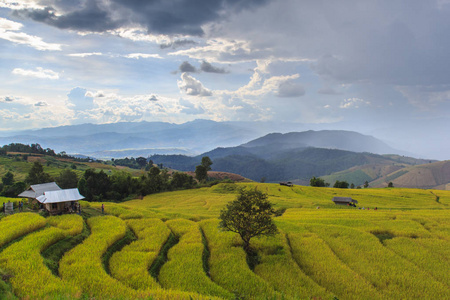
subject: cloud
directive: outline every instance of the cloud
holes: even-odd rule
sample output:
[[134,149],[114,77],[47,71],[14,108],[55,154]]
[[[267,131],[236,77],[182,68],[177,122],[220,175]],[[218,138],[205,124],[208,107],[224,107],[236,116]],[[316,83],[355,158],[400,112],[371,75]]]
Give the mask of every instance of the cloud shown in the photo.
[[305,90],[303,86],[300,83],[288,80],[287,81],[281,82],[279,85],[277,95],[279,97],[297,97],[304,96],[305,94]]
[[70,0],[63,1],[59,0],[49,0],[45,2],[48,6],[44,9],[25,8],[21,10],[17,10],[15,14],[60,28],[82,31],[101,32],[135,24],[145,27],[149,32],[166,34],[203,35],[202,25],[223,19],[230,14],[265,4],[265,0],[238,1],[234,0],[224,0],[220,1],[184,0],[177,1],[176,5],[169,1],[162,0],[148,1],[136,1],[120,0],[108,1],[98,0],[84,1],[80,0],[76,1]]
[[49,106],[48,105],[47,103],[43,101],[38,101],[40,102],[35,103],[34,106],[39,107]]
[[67,96],[67,100],[68,106],[71,109],[75,111],[83,111],[90,110],[94,108],[93,98],[91,94],[86,89],[78,87],[76,87],[71,90]]
[[62,44],[57,44],[47,43],[43,41],[40,37],[29,35],[22,32],[18,32],[23,26],[22,24],[0,17],[0,38],[4,39],[17,44],[21,44],[26,45],[41,51],[51,50],[52,51],[60,51]]
[[215,67],[211,64],[205,61],[203,61],[200,67],[201,71],[211,73],[220,73],[218,74],[228,73],[224,70],[226,69]]
[[356,109],[363,105],[370,105],[370,102],[364,100],[359,98],[349,98],[347,99],[346,99],[341,103],[339,107],[343,109],[348,109],[352,108]]
[[15,99],[14,97],[7,96],[3,96],[5,97],[0,98],[0,102],[6,102],[4,103],[8,102],[12,102],[16,100]]
[[177,81],[179,89],[183,91],[188,95],[194,96],[207,97],[212,95],[212,92],[203,86],[202,83],[193,77],[186,73],[182,73],[181,76],[181,80]]
[[185,72],[196,73],[197,71],[197,69],[192,65],[189,62],[185,61],[179,66],[180,73],[181,72]]
[[190,115],[194,115],[203,114],[205,111],[201,106],[193,104],[193,103],[187,100],[181,99],[180,98],[179,103],[183,108],[181,111],[181,113],[189,114]]
[[127,58],[137,59],[144,58],[153,58],[162,59],[162,57],[158,54],[154,54],[136,53],[132,53],[124,56]]
[[337,91],[334,89],[330,87],[322,87],[324,88],[320,88],[317,92],[317,93],[327,95],[341,95],[342,93]]
[[160,49],[164,49],[169,48],[176,49],[181,47],[194,45],[198,43],[193,40],[183,39],[179,40],[177,40],[164,43],[161,43],[160,45]]
[[21,68],[17,68],[13,69],[12,74],[17,75],[32,77],[34,77],[42,79],[49,79],[54,80],[59,79],[59,75],[58,73],[48,69],[44,69],[41,67],[37,67],[36,70],[26,70]]
[[99,56],[104,55],[100,52],[91,52],[89,53],[78,53],[68,54],[68,56],[75,57],[80,57],[82,58],[92,56]]
[[90,92],[92,91],[86,91],[85,95],[84,96],[88,98],[101,98],[105,97],[105,93],[102,91]]

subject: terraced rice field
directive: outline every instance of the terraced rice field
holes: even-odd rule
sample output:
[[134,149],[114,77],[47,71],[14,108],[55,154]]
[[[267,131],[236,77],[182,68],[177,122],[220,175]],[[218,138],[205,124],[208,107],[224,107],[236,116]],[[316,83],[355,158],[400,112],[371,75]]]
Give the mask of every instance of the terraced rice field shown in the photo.
[[[296,187],[292,188],[269,184],[222,184],[211,188],[159,194],[119,204],[105,203],[105,214],[84,219],[77,215],[70,215],[45,218],[33,213],[20,213],[0,219],[0,292],[9,290],[8,299],[207,299],[450,299],[450,192],[401,189],[380,189],[342,190],[327,188]],[[287,209],[282,215],[274,219],[280,231],[276,236],[252,239],[251,244],[259,256],[259,262],[253,269],[249,267],[242,243],[236,234],[219,230],[217,216],[226,203],[236,198],[236,191],[242,187],[257,188],[267,192],[276,209]],[[64,242],[71,245],[66,247],[57,262],[58,267],[56,272],[49,269],[41,253],[50,247],[56,248]],[[334,205],[331,201],[332,196],[350,196],[359,201],[359,206],[370,210]],[[83,203],[83,207],[100,211],[101,203]],[[86,230],[84,239],[76,239]],[[79,241],[70,244],[71,239]],[[438,202],[434,194],[439,194]]]

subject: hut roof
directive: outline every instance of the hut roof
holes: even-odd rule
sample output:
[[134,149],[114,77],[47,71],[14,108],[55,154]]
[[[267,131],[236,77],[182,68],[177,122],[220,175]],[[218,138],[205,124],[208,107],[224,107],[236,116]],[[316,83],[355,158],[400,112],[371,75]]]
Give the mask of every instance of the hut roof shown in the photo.
[[333,197],[332,201],[334,202],[349,203],[358,203],[358,201],[353,199],[350,197]]
[[48,191],[44,192],[44,194],[36,198],[40,203],[56,203],[74,201],[85,199],[84,198],[79,192],[77,188],[73,188],[75,189],[68,189],[52,191]]
[[44,192],[48,191],[52,191],[61,190],[61,189],[55,182],[52,182],[48,183],[32,185],[31,185],[29,189],[25,191],[18,195],[18,197],[33,198],[37,199],[40,196],[44,194]]

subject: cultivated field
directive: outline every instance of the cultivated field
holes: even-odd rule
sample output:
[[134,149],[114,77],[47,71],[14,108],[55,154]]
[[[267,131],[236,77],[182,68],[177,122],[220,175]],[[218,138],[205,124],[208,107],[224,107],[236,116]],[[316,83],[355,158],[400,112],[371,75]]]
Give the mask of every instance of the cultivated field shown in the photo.
[[[34,299],[282,299],[450,299],[450,191],[407,189],[339,189],[296,186],[292,188],[273,184],[242,183],[238,184],[227,183],[200,189],[157,194],[119,204],[105,203],[105,216],[100,214],[101,203],[83,203],[84,218],[74,215],[45,218],[33,213],[20,213],[0,219],[0,291],[5,299],[27,298]],[[242,244],[237,234],[219,231],[217,216],[227,202],[235,199],[238,188],[257,188],[267,193],[275,208],[283,213],[274,219],[280,231],[276,236],[252,239],[251,244],[259,255],[259,263],[252,269],[248,266]],[[333,196],[348,196],[358,200],[358,208],[334,205],[331,200]]]

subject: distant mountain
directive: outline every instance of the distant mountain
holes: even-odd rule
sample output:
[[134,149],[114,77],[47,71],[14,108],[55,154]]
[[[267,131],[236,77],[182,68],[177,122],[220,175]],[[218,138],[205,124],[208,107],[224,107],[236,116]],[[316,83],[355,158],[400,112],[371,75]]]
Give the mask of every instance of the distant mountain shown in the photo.
[[[251,141],[236,147],[218,148],[194,157],[179,155],[155,155],[150,158],[156,163],[161,163],[165,166],[184,171],[193,171],[200,162],[202,156],[208,156],[213,160],[212,170],[235,173],[256,181],[264,179],[270,182],[285,180],[295,180],[303,183],[313,176],[322,176],[356,167],[373,165],[380,166],[386,166],[398,164],[406,165],[419,161],[412,158],[407,158],[397,155],[382,155],[369,153],[372,148],[380,152],[391,153],[395,151],[387,145],[372,137],[349,131],[309,131],[305,132],[296,132],[284,134],[274,133]],[[348,150],[336,149],[340,147]]]
[[290,149],[310,147],[321,148],[346,150],[356,152],[367,152],[381,154],[391,154],[398,153],[399,150],[394,149],[383,142],[373,137],[350,131],[331,130],[297,132],[293,132],[284,134],[278,133],[272,133],[260,138],[254,140],[242,145],[244,147],[251,148],[265,146],[265,147],[272,146],[272,148],[285,149]]
[[[258,128],[252,128],[240,123],[226,122],[217,122],[206,120],[198,120],[181,124],[176,124],[160,122],[127,122],[97,125],[93,124],[86,124],[22,131],[9,136],[0,137],[0,144],[19,143],[27,144],[38,143],[45,148],[51,148],[58,152],[63,151],[73,154],[81,154],[98,158],[111,157],[109,152],[104,157],[102,151],[117,150],[136,150],[142,157],[157,153],[164,154],[182,153],[192,155],[198,154],[220,146],[224,147],[235,146],[262,135]],[[144,149],[156,149],[156,151],[150,150],[146,153]],[[120,154],[119,151],[113,154]]]

